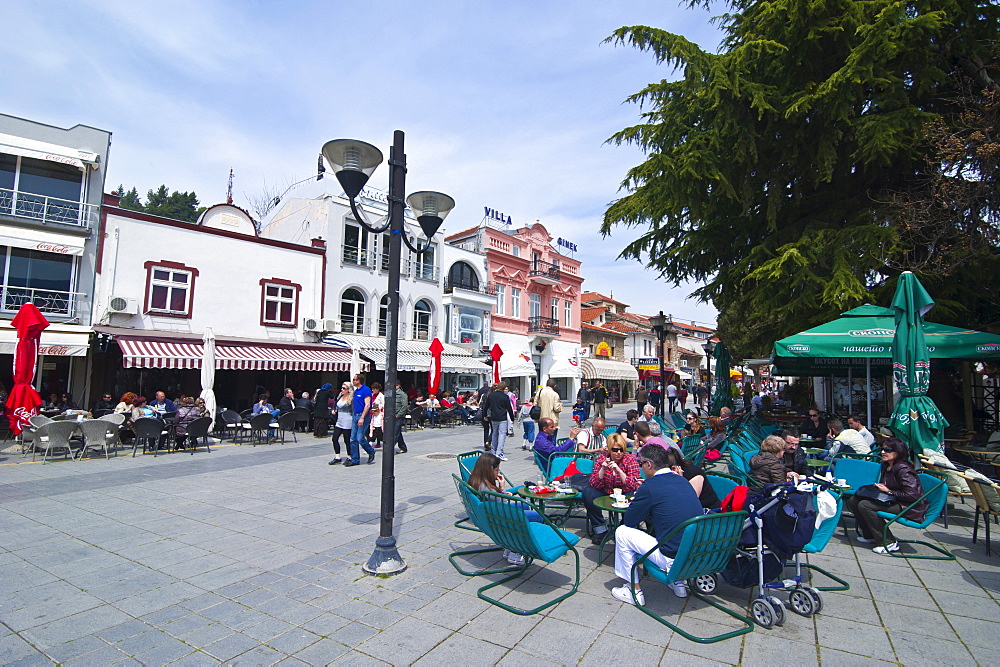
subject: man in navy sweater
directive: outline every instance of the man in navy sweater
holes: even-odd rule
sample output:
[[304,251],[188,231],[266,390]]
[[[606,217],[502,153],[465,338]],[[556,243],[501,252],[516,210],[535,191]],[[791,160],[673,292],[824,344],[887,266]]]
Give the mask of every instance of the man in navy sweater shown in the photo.
[[[647,478],[639,488],[624,515],[622,524],[616,531],[615,574],[627,582],[623,586],[612,589],[613,596],[623,602],[645,604],[637,573],[632,583],[635,592],[629,585],[632,567],[638,557],[654,548],[661,540],[684,521],[703,514],[701,503],[691,484],[683,477],[670,469],[665,449],[658,445],[645,445],[639,451],[640,468],[645,472]],[[647,559],[665,571],[671,567],[683,534],[678,532]],[[685,583],[675,583],[668,585],[677,597],[687,597],[688,591]],[[650,535],[636,528],[641,521],[646,521],[652,528],[655,535]]]

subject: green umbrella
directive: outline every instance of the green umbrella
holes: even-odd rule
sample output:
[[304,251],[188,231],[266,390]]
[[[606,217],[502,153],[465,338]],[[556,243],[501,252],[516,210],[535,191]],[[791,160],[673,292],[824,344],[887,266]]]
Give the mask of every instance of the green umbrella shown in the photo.
[[892,302],[895,313],[895,333],[892,346],[893,376],[901,397],[889,419],[888,426],[896,435],[908,443],[912,451],[919,455],[925,449],[939,450],[942,446],[947,421],[927,394],[930,378],[930,355],[925,337],[923,315],[934,306],[934,302],[913,273],[907,271],[900,275]]
[[716,387],[709,413],[718,416],[722,407],[734,407],[731,392],[730,365],[732,361],[732,357],[723,343],[719,342],[715,346],[712,355],[715,359]]

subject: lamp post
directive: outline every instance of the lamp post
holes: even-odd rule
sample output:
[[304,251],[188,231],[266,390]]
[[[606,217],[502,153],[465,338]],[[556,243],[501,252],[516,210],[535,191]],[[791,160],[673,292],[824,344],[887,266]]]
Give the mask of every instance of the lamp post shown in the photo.
[[712,354],[715,348],[715,343],[709,339],[703,346],[706,353],[708,376],[708,382],[707,386],[709,394],[708,395],[708,411],[711,415],[713,404],[712,391],[713,383],[711,367]]
[[664,363],[664,351],[663,349],[666,338],[668,328],[667,323],[673,320],[671,315],[665,315],[661,309],[658,314],[649,318],[650,323],[654,334],[658,340],[658,357],[659,373],[661,385],[661,394],[658,410],[661,417],[664,413],[664,407],[667,401],[666,396],[665,370]]
[[[399,291],[402,242],[419,256],[430,247],[432,238],[455,205],[453,198],[441,193],[422,191],[405,198],[406,157],[404,151],[404,133],[396,129],[388,163],[390,168],[388,203],[389,208],[385,219],[374,224],[369,223],[355,202],[372,173],[383,160],[382,152],[370,144],[350,139],[333,140],[323,145],[322,154],[330,165],[349,199],[351,209],[357,221],[371,233],[382,234],[388,231],[388,289],[386,378],[384,392],[388,409],[384,413],[384,431],[392,435],[391,445],[383,448],[381,494],[380,530],[373,553],[362,569],[371,574],[398,574],[407,568],[397,549],[393,529],[395,494],[394,460],[396,416],[395,412],[398,348]],[[413,211],[427,240],[422,249],[416,246],[406,236],[404,224],[404,209],[407,204]]]

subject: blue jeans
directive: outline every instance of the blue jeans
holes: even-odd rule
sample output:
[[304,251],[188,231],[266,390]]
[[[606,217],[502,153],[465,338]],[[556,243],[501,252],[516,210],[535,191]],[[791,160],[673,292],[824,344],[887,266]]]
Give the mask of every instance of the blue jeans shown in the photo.
[[504,457],[504,448],[507,436],[507,425],[508,423],[506,420],[492,423],[491,440],[492,453],[498,457]]
[[363,448],[369,456],[375,456],[375,449],[367,442],[367,435],[371,420],[371,414],[366,415],[362,425],[358,427],[358,421],[361,415],[359,414],[353,414],[349,455],[353,464],[360,464],[360,448]]
[[535,437],[535,422],[530,419],[524,419],[522,422],[524,438],[529,444],[533,444]]

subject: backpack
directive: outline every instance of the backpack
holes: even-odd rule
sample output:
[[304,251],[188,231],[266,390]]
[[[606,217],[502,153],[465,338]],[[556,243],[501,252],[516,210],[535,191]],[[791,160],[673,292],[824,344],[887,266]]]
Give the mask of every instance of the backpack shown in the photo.
[[537,422],[541,417],[541,413],[540,406],[534,404],[530,409],[528,415],[530,419]]

